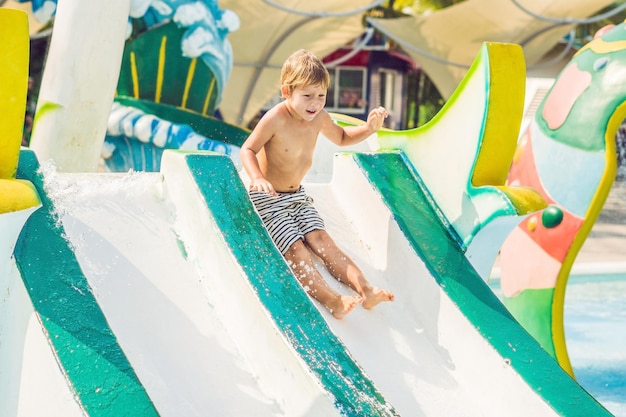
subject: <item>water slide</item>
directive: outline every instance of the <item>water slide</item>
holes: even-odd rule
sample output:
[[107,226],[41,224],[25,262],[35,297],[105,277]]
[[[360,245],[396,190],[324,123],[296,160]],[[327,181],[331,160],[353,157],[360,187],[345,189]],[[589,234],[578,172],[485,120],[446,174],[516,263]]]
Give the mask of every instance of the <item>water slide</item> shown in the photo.
[[515,321],[480,278],[444,225],[400,153],[342,153],[335,157],[332,181],[305,184],[327,220],[329,231],[363,269],[373,283],[393,290],[397,300],[369,311],[360,308],[339,322],[306,296],[264,231],[231,160],[221,155],[166,151],[160,173],[96,174],[62,174],[39,164],[32,151],[22,150],[18,176],[35,184],[44,206],[29,217],[16,245],[2,307],[3,319],[2,379],[2,415],[88,415],[92,416],[141,415],[370,416],[404,415],[419,416],[610,415],[563,371]]
[[[370,311],[359,309],[338,322],[306,295],[265,232],[249,201],[232,159],[205,152],[165,151],[159,172],[111,174],[57,172],[48,161],[40,162],[33,151],[10,149],[0,155],[1,166],[17,166],[16,172],[2,171],[2,191],[18,183],[28,191],[0,194],[1,257],[0,262],[0,415],[15,416],[198,416],[211,415],[244,416],[498,416],[611,415],[589,395],[517,324],[480,277],[479,254],[488,260],[489,237],[502,236],[537,206],[523,190],[503,186],[502,170],[510,160],[496,140],[510,131],[508,103],[516,104],[520,51],[501,45],[486,45],[462,85],[433,124],[417,132],[381,132],[379,152],[338,153],[320,158],[334,161],[326,182],[310,180],[305,184],[327,221],[329,231],[362,268],[373,283],[393,290],[397,300]],[[13,125],[0,140],[3,146],[16,133]]]

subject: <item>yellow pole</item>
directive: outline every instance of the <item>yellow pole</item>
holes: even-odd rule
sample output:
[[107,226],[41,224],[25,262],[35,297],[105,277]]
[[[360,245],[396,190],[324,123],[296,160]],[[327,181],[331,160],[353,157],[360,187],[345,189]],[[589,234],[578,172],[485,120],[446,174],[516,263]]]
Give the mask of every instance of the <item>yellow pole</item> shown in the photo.
[[28,21],[27,14],[20,10],[0,8],[0,72],[0,122],[0,179],[10,179],[15,177],[20,150],[26,105],[28,84],[29,45]]

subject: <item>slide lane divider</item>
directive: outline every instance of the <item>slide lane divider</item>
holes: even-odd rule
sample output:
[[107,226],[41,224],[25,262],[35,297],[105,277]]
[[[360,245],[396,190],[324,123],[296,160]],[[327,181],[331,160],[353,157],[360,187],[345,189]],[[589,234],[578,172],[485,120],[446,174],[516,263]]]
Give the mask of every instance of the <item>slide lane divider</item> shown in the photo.
[[414,251],[418,254],[442,289],[484,337],[502,357],[510,359],[510,365],[540,397],[544,399],[560,416],[612,416],[609,412],[572,379],[565,372],[516,321],[474,269],[464,254],[450,230],[443,224],[436,210],[429,201],[428,194],[419,176],[402,152],[372,154],[358,153],[350,154],[374,188],[379,192],[384,202]]
[[26,223],[19,237],[14,251],[15,261],[42,327],[60,367],[80,406],[91,417],[143,417],[158,416],[156,409],[120,346],[95,298],[91,288],[65,235],[65,230],[56,215],[53,202],[46,194],[37,159],[31,150],[22,150],[18,166],[17,177],[30,181],[34,184],[41,199],[43,206],[32,214]]
[[255,211],[241,180],[231,160],[226,156],[214,154],[188,153],[185,157],[188,166],[209,209],[231,252],[244,271],[250,283],[278,329],[327,391],[333,396],[337,409],[345,416],[394,416],[398,415],[355,361],[342,343],[332,332],[322,316],[291,272],[283,257],[276,248]]

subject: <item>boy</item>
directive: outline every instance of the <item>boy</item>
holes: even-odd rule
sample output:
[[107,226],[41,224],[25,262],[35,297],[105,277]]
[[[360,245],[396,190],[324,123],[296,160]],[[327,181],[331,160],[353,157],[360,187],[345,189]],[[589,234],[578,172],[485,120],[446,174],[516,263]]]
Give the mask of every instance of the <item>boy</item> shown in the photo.
[[[292,54],[283,65],[281,73],[281,91],[284,101],[276,105],[264,115],[243,145],[240,154],[241,161],[250,179],[250,197],[273,240],[305,290],[329,310],[339,320],[360,304],[368,310],[384,301],[393,301],[394,295],[389,291],[374,287],[368,282],[354,262],[339,249],[324,227],[324,223],[300,184],[311,165],[317,139],[320,132],[335,144],[342,146],[352,145],[365,139],[381,128],[388,112],[381,107],[371,111],[365,125],[343,128],[334,123],[324,108],[330,77],[322,62],[308,51],[300,50]],[[320,257],[331,274],[357,292],[358,296],[341,295],[329,286],[314,266],[311,251]]]

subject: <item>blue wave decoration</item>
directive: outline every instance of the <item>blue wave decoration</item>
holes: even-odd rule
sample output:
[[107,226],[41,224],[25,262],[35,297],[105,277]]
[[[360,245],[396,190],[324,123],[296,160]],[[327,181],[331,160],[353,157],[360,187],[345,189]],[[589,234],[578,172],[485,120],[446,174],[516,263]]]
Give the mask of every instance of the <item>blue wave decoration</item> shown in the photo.
[[114,103],[109,119],[102,155],[107,170],[113,172],[126,172],[130,170],[153,172],[159,170],[162,153],[166,149],[206,150],[226,155],[232,159],[236,166],[240,167],[239,156],[240,147],[198,134],[190,125],[173,123],[142,111],[136,108]]

